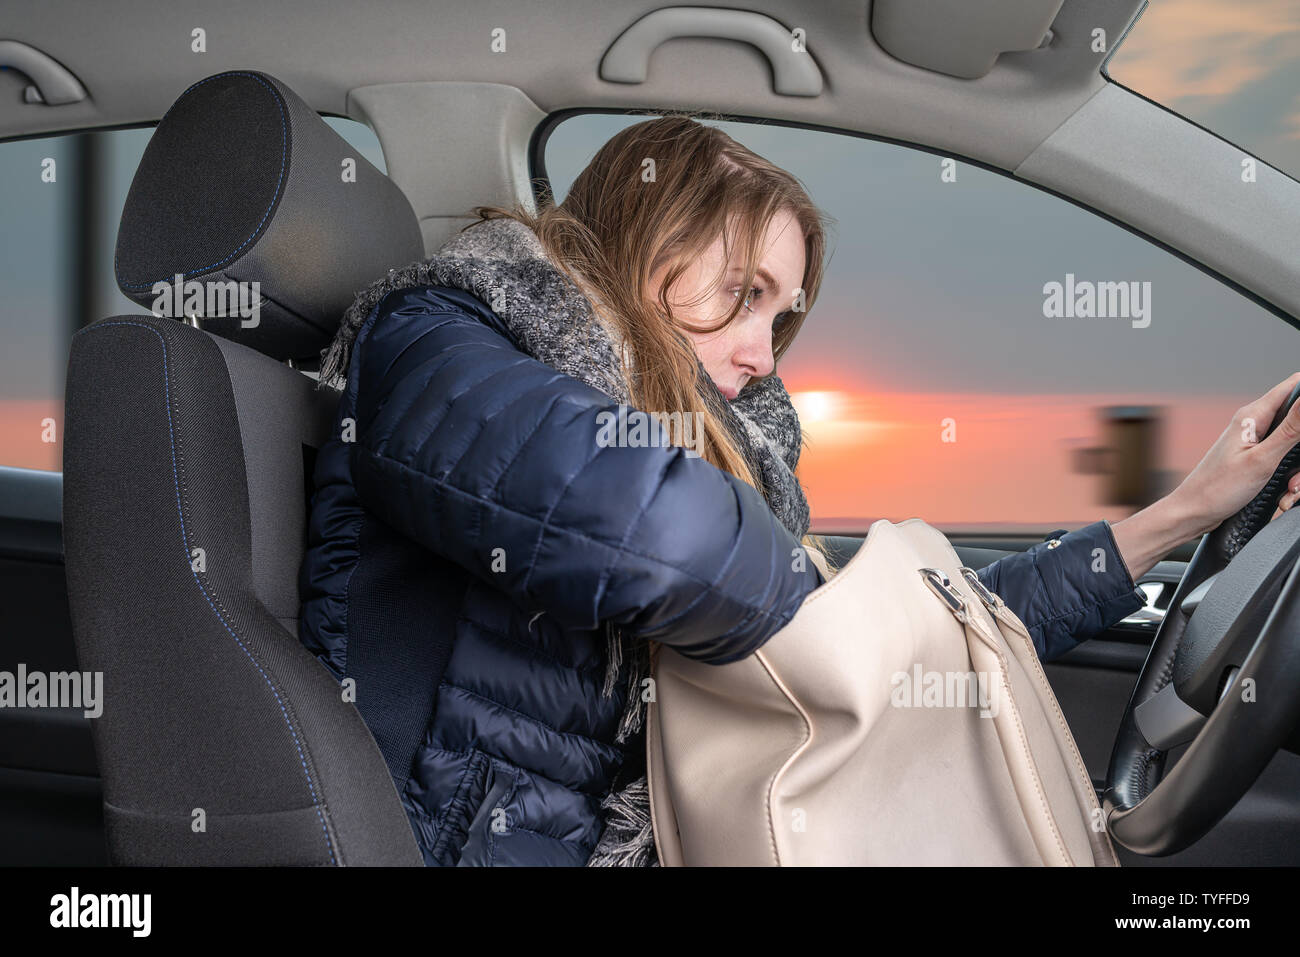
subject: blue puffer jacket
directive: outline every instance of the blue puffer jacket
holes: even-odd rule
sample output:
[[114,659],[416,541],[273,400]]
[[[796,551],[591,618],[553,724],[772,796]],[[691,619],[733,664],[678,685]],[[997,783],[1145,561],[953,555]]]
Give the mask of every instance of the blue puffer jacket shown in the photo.
[[[625,755],[614,739],[625,691],[603,694],[606,623],[713,664],[748,656],[793,617],[805,596],[823,582],[814,565],[792,572],[789,557],[797,543],[751,486],[678,448],[597,447],[597,414],[618,408],[608,396],[521,353],[496,315],[474,296],[450,287],[421,287],[392,293],[371,313],[355,341],[335,435],[318,453],[308,551],[301,571],[301,638],[352,695],[386,759],[427,865],[584,864],[600,835],[600,798],[610,790]],[[1043,656],[1057,656],[1142,605],[1104,521],[981,570],[981,578],[1025,620]],[[1105,572],[1091,571],[1096,548],[1106,552]]]

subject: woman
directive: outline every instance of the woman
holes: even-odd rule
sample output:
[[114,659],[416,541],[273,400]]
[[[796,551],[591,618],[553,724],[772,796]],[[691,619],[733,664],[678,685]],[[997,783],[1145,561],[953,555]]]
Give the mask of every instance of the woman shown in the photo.
[[[626,128],[602,148],[559,206],[545,202],[539,214],[488,207],[429,261],[394,270],[358,297],[323,360],[322,383],[346,377],[336,434],[320,451],[302,587],[302,641],[329,667],[361,710],[388,764],[427,864],[655,864],[643,767],[644,683],[652,641],[718,665],[747,656],[785,625],[824,577],[807,557],[808,506],[795,473],[803,435],[776,368],[817,300],[826,250],[823,218],[794,177],[684,113]],[[1254,496],[1300,431],[1298,409],[1278,434],[1256,445],[1233,423],[1175,493],[1112,527],[1103,520],[993,564],[979,574],[1025,621],[1043,658],[1055,657],[1141,606],[1133,579],[1178,544],[1210,528]],[[1268,422],[1296,376],[1234,416]],[[675,420],[636,419],[641,412],[684,413]]]

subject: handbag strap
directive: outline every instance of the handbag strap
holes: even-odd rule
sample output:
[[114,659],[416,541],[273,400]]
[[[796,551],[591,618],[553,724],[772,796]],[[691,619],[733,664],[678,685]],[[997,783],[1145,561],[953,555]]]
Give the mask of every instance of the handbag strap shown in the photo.
[[645,722],[646,772],[652,830],[659,863],[662,867],[684,866],[684,853],[675,813],[667,783],[657,701],[652,699],[648,704]]
[[974,569],[964,566],[959,571],[993,616],[1013,653],[1033,680],[1033,687],[1042,706],[1048,713],[1054,736],[1073,769],[1071,776],[1081,811],[1089,818],[1089,837],[1095,864],[1102,866],[1120,866],[1109,837],[1091,778],[1063,713],[1044,671],[1032,638],[1024,624],[999,596],[985,587]]
[[1012,779],[1013,786],[1032,839],[1043,863],[1052,866],[1075,866],[1055,819],[1014,698],[1006,657],[991,629],[979,614],[972,613],[964,596],[954,587],[945,573],[935,568],[920,568],[921,576],[962,626],[972,664],[977,672],[1001,676],[1002,691],[998,707],[992,716],[996,734]]

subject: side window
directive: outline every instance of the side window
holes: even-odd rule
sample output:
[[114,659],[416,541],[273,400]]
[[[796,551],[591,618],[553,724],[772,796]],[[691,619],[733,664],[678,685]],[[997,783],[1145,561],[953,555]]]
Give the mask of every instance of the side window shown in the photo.
[[344,117],[324,116],[325,122],[373,165],[382,172],[387,173],[386,164],[378,138],[371,128],[364,124]]
[[[710,122],[752,150],[794,174],[833,221],[832,255],[819,300],[777,370],[792,395],[808,440],[799,467],[817,533],[861,533],[876,519],[922,518],[950,532],[1042,531],[1122,518],[1175,486],[1227,425],[1234,410],[1295,371],[1296,330],[1274,314],[1172,254],[1085,209],[996,172],[911,148],[842,134],[765,124]],[[557,200],[562,201],[575,177],[609,137],[645,116],[579,115],[559,123],[546,143],[545,163]]]
[[[0,466],[59,471],[62,467],[63,398],[65,373],[71,335],[82,325],[108,315],[148,312],[119,293],[113,275],[113,256],[118,223],[130,184],[152,131],[144,128],[73,134],[0,143],[0,205],[4,243],[0,263],[0,447]],[[365,125],[345,118],[325,117],[326,121],[377,168],[387,171],[376,135]]]

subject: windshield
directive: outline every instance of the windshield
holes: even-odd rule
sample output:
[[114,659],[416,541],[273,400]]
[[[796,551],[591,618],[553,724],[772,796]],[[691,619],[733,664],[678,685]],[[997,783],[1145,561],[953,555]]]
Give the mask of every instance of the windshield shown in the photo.
[[1292,0],[1152,0],[1107,63],[1106,76],[1218,134],[1294,178],[1300,178],[1300,3]]

